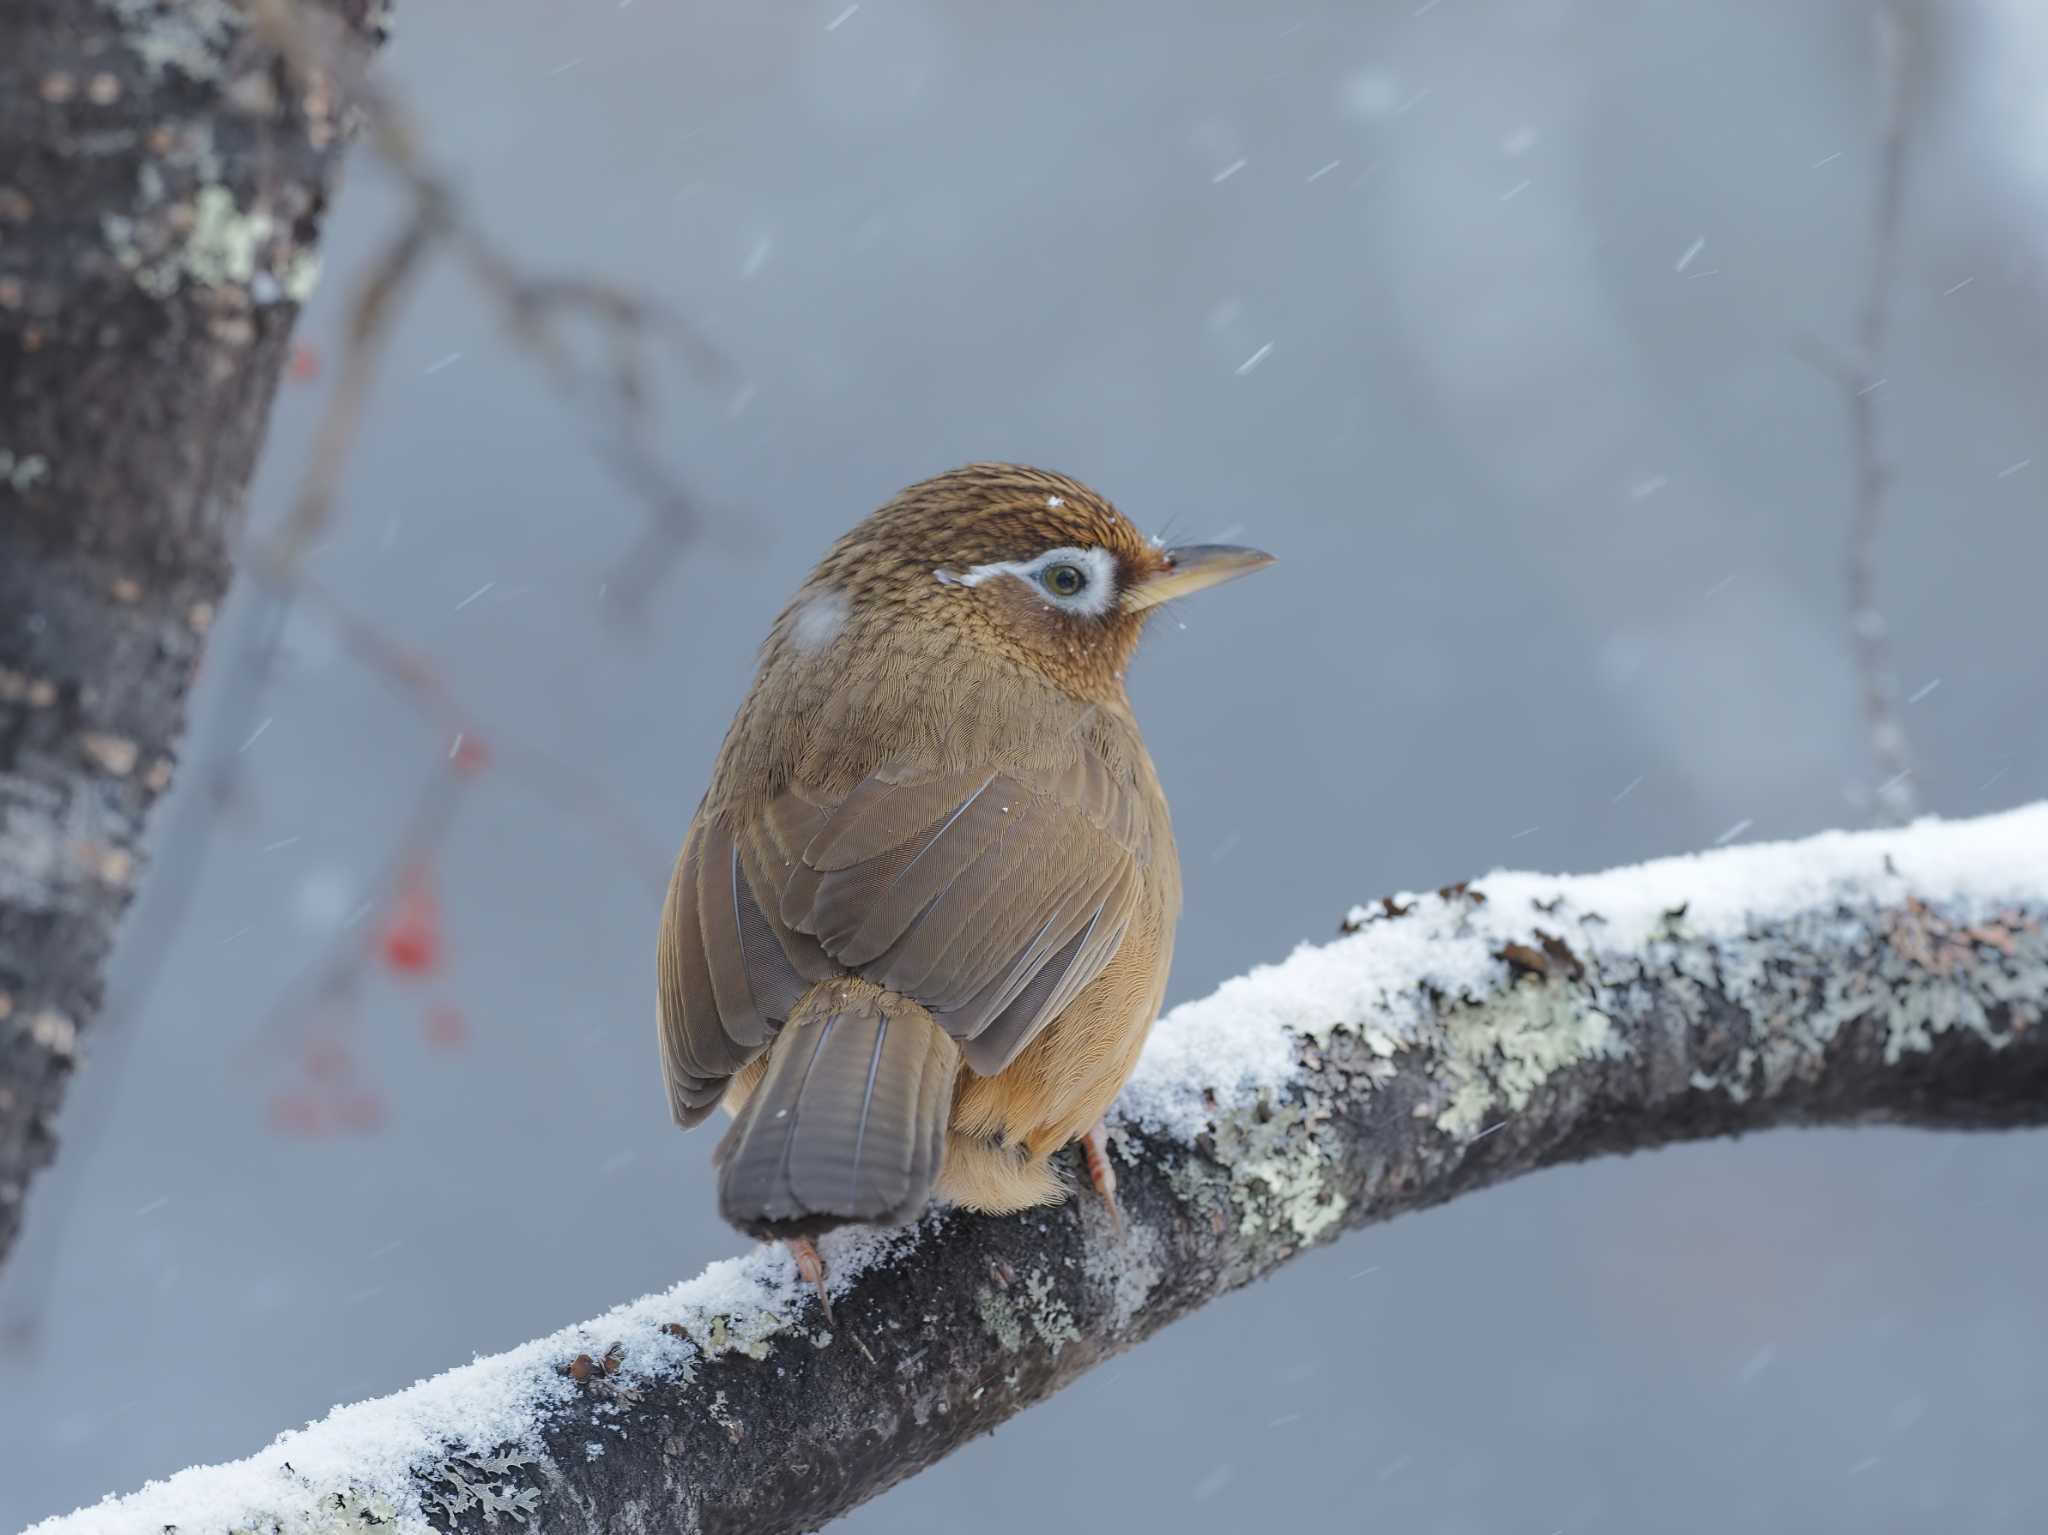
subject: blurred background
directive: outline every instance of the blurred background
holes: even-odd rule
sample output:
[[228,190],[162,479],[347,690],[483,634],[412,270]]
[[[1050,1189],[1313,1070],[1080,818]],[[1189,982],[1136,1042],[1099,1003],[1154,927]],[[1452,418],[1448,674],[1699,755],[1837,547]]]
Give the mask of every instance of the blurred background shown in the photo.
[[[1867,0],[1547,0],[951,6],[932,0],[402,1],[381,69],[492,236],[534,268],[607,277],[673,305],[732,356],[744,383],[662,379],[658,443],[709,519],[633,627],[600,597],[647,520],[457,268],[441,265],[402,317],[314,574],[391,637],[429,656],[495,751],[523,742],[602,786],[594,797],[491,765],[469,782],[429,862],[444,948],[414,975],[371,963],[346,996],[309,1010],[304,978],[388,916],[384,879],[449,742],[315,618],[296,619],[254,718],[213,666],[114,987],[131,1011],[97,1039],[0,1292],[0,1526],[262,1446],[275,1431],[669,1284],[740,1245],[713,1215],[708,1138],[669,1129],[650,1031],[658,889],[772,614],[826,542],[904,483],[969,458],[1017,458],[1092,481],[1144,526],[1258,542],[1285,562],[1154,634],[1132,686],[1175,810],[1189,886],[1172,999],[1332,934],[1350,902],[1512,865],[1577,870],[1867,820],[1873,784],[1843,595],[1852,470],[1843,391],[1812,359],[1853,340],[1884,134],[1883,79]],[[2048,1407],[2048,1139],[1871,1132],[1781,1134],[1557,1171],[1354,1236],[1194,1318],[846,1520],[848,1531],[1301,1527],[1419,1531],[2040,1530]],[[2034,0],[1960,1],[1911,13],[1915,114],[1881,406],[1899,483],[1878,561],[1925,809],[1965,816],[2048,795],[2048,680],[2039,603],[2048,554],[2048,12]],[[358,152],[252,506],[275,520],[299,483],[351,290],[404,208],[391,178]],[[214,654],[232,657],[255,608],[242,590]],[[223,809],[199,765],[225,756],[240,776]]]

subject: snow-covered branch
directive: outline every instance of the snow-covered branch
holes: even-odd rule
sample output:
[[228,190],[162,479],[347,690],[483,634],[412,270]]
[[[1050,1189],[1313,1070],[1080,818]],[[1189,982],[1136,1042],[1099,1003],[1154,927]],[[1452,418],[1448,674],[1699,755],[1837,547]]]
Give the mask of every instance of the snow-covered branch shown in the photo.
[[1794,1123],[2031,1124],[2048,1118],[2048,803],[1995,817],[1712,852],[1583,878],[1504,874],[1355,910],[1342,938],[1241,978],[1164,1019],[1124,1100],[1114,1139],[1127,1231],[1120,1242],[1092,1199],[1009,1219],[933,1216],[908,1232],[828,1238],[836,1321],[829,1326],[779,1250],[763,1249],[586,1323],[332,1416],[235,1465],[201,1468],[37,1528],[38,1532],[354,1531],[389,1520],[402,1527],[806,1531],[889,1487],[1171,1321],[1339,1233],[1543,1166],[1699,1137]]

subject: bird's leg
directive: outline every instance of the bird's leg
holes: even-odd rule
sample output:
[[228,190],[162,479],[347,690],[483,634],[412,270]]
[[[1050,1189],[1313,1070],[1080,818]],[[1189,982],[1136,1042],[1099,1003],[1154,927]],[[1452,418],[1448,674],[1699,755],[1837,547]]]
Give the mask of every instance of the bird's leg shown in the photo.
[[1116,1235],[1121,1239],[1124,1228],[1116,1195],[1116,1178],[1109,1154],[1105,1119],[1099,1122],[1082,1136],[1080,1142],[1091,1183],[1105,1203]]
[[786,1240],[786,1245],[791,1253],[800,1276],[814,1287],[827,1323],[833,1323],[833,1316],[826,1285],[826,1270],[824,1262],[813,1241],[805,1236]]

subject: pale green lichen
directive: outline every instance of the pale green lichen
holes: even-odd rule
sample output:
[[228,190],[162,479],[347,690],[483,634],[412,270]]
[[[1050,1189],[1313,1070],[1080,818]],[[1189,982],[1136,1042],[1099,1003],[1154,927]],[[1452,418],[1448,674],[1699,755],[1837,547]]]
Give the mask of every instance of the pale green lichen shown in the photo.
[[451,1519],[475,1509],[492,1525],[500,1515],[530,1525],[540,1499],[540,1490],[520,1485],[509,1473],[540,1465],[536,1457],[510,1450],[487,1456],[460,1454],[451,1456],[434,1471],[426,1499]]
[[731,1442],[737,1444],[744,1436],[744,1429],[731,1409],[726,1392],[722,1390],[716,1392],[707,1410],[709,1415],[726,1433]]
[[[714,1358],[727,1352],[736,1352],[756,1360],[766,1359],[773,1350],[774,1340],[791,1326],[790,1319],[770,1309],[737,1316],[718,1315],[713,1317],[701,1348],[705,1358]],[[683,1379],[689,1380],[691,1367],[685,1364]]]
[[1994,1009],[2005,1008],[2015,1031],[2032,1027],[2042,1019],[2041,997],[2048,992],[2048,940],[2037,924],[2010,914],[1969,923],[1911,901],[1900,909],[1801,915],[1748,935],[1709,942],[1678,931],[1654,948],[1648,971],[1657,976],[1662,999],[1690,1027],[1703,1022],[1714,997],[1725,998],[1748,1032],[1722,1069],[1692,1073],[1694,1090],[1724,1092],[1737,1104],[1775,1095],[1794,1081],[1818,1074],[1842,1029],[1871,1018],[1883,1029],[1886,1065],[1932,1050],[1941,1035],[1961,1028],[1998,1050],[2012,1038],[1994,1027]]
[[[538,1456],[508,1448],[494,1454],[454,1453],[420,1473],[423,1509],[451,1519],[474,1510],[491,1526],[501,1518],[531,1526],[542,1495],[540,1488],[523,1485],[514,1473],[541,1468]],[[357,1535],[380,1528],[424,1528],[417,1508],[405,1515],[387,1495],[351,1487],[339,1493],[316,1493],[296,1476],[306,1501],[295,1507],[281,1505],[265,1513],[257,1522],[228,1525],[222,1535]]]
[[[1357,1031],[1360,1037],[1377,1058],[1383,1061],[1389,1061],[1407,1046],[1407,1041],[1385,1030],[1368,1024],[1359,1026]],[[1393,1074],[1390,1068],[1375,1080],[1384,1080]]]
[[1165,1273],[1161,1257],[1162,1243],[1158,1233],[1140,1222],[1129,1225],[1121,1242],[1090,1241],[1083,1253],[1083,1272],[1092,1286],[1106,1295],[1111,1326],[1118,1333],[1126,1329],[1157,1288]]
[[1880,976],[1893,989],[1894,1005],[1886,1019],[1886,1062],[1894,1065],[1907,1055],[1932,1050],[1937,1035],[1960,1027],[2000,1050],[2013,1036],[1993,1029],[1992,1008],[2003,1007],[2008,1013],[2013,1034],[2039,1025],[2043,1015],[2040,998],[2048,992],[2048,935],[2037,921],[2007,911],[1970,923],[1945,918],[1916,901],[1887,923]]
[[305,289],[310,278],[297,268],[300,252],[285,258],[286,278],[279,278],[258,260],[277,234],[277,221],[267,210],[240,211],[230,188],[210,183],[198,189],[190,208],[190,228],[181,236],[171,233],[168,220],[103,213],[101,224],[109,248],[140,289],[154,298],[167,299],[188,282],[218,288],[233,285],[251,289],[252,297],[265,297],[254,290],[259,281],[268,285],[272,302],[293,286]]
[[169,202],[162,170],[146,162],[138,176],[138,197],[133,214],[102,213],[101,232],[116,261],[152,298],[167,299],[188,282],[209,288],[242,290],[258,306],[286,300],[303,305],[315,292],[322,267],[317,249],[292,243],[286,221],[265,206],[242,209],[232,188],[215,178],[209,137],[176,158],[200,174],[200,183],[187,204]]
[[293,254],[286,264],[280,282],[284,297],[302,306],[310,300],[317,287],[322,268],[321,257],[317,251],[310,249],[300,249]]
[[1497,1110],[1519,1111],[1554,1073],[1585,1062],[1625,1053],[1610,1016],[1595,1006],[1583,987],[1559,979],[1514,982],[1480,1003],[1454,1006],[1442,1021],[1436,1076],[1448,1089],[1448,1100],[1435,1117],[1435,1125],[1446,1133],[1463,1137],[1479,1133]]
[[1071,1310],[1057,1292],[1052,1275],[1043,1271],[1035,1271],[1026,1278],[1025,1286],[1031,1305],[1026,1314],[1035,1332],[1055,1357],[1066,1343],[1079,1341],[1081,1335]]
[[983,1286],[977,1290],[976,1299],[977,1311],[986,1330],[1005,1351],[1014,1352],[1021,1350],[1025,1339],[1023,1325],[1005,1293],[991,1286]]
[[18,493],[25,493],[48,476],[50,465],[46,456],[35,453],[27,453],[17,456],[12,450],[0,449],[0,482]]
[[195,281],[216,286],[229,283],[248,284],[256,274],[258,253],[272,238],[277,228],[274,216],[262,209],[241,212],[231,189],[217,184],[200,187],[194,201],[196,222],[182,252],[182,267]]
[[[1349,1204],[1346,1194],[1328,1184],[1328,1174],[1335,1162],[1333,1151],[1322,1145],[1316,1129],[1328,1119],[1328,1109],[1317,1102],[1312,1088],[1309,1102],[1259,1106],[1225,1113],[1214,1123],[1212,1161],[1225,1169],[1221,1190],[1234,1213],[1239,1233],[1248,1237],[1278,1237],[1292,1247],[1310,1245],[1340,1221]],[[1181,1198],[1196,1205],[1208,1202],[1219,1181],[1202,1163],[1189,1159],[1173,1169],[1170,1177]]]
[[1006,1352],[1021,1352],[1032,1334],[1056,1356],[1067,1343],[1078,1341],[1082,1337],[1072,1310],[1058,1293],[1054,1276],[1043,1270],[1034,1270],[1023,1279],[1021,1298],[1010,1290],[984,1286],[976,1291],[976,1308],[985,1329]]
[[228,1529],[225,1535],[360,1535],[364,1532],[397,1523],[397,1513],[393,1504],[382,1496],[366,1495],[352,1489],[347,1492],[322,1498],[303,1514],[270,1520],[259,1526],[238,1525]]
[[1997,1049],[2048,1015],[2048,935],[2022,914],[1941,917],[1925,905],[1837,907],[1763,917],[1751,931],[1696,931],[1676,906],[1626,948],[1601,950],[1602,918],[1554,898],[1543,905],[1544,930],[1494,924],[1483,938],[1489,960],[1477,970],[1462,956],[1440,962],[1457,980],[1384,995],[1378,1007],[1329,1010],[1310,1028],[1292,1027],[1297,1068],[1284,1088],[1263,1090],[1255,1104],[1210,1105],[1202,1155],[1173,1162],[1168,1174],[1180,1200],[1233,1220],[1250,1268],[1260,1270],[1286,1252],[1263,1238],[1306,1246],[1341,1223],[1347,1211],[1344,1149],[1318,1132],[1338,1102],[1399,1079],[1418,1092],[1415,1113],[1457,1144],[1483,1137],[1532,1106],[1563,1075],[1632,1054],[1629,1037],[1615,1019],[1656,1019],[1672,1038],[1712,1054],[1687,1068],[1671,1088],[1723,1092],[1738,1103],[1777,1096],[1792,1084],[1820,1077],[1841,1034],[1853,1025],[1880,1029],[1887,1064],[1929,1051],[1943,1034],[1962,1029]]
[[241,8],[229,0],[101,0],[119,20],[124,41],[154,74],[174,68],[193,80],[204,82],[218,77],[229,46],[246,21]]

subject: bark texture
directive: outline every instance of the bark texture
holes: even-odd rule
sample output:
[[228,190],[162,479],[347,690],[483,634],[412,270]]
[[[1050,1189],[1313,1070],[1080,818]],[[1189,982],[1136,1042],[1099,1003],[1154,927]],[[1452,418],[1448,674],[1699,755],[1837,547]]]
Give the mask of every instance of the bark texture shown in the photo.
[[[1120,1241],[1092,1198],[1010,1218],[934,1217],[905,1233],[824,1244],[840,1283],[829,1323],[774,1248],[565,1332],[334,1416],[237,1465],[192,1470],[134,1496],[43,1525],[42,1531],[460,1529],[748,1531],[752,1535],[816,1529],[1205,1303],[1348,1231],[1543,1167],[1682,1140],[1790,1125],[2020,1126],[2048,1123],[2048,805],[1991,820],[1719,853],[1578,880],[1506,875],[1353,914],[1354,937],[1245,978],[1160,1024],[1200,1042],[1142,1066],[1111,1139],[1127,1231]],[[1237,1048],[1262,1037],[1278,1045],[1277,1058]]]
[[[0,1261],[13,1244],[30,1178],[54,1156],[53,1120],[101,1001],[101,971],[137,875],[145,819],[172,778],[190,684],[228,582],[244,497],[298,310],[317,273],[316,243],[343,139],[341,92],[329,81],[300,86],[253,37],[233,0],[11,0],[0,8]],[[374,40],[373,0],[347,0],[318,14],[343,58]]]

